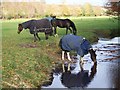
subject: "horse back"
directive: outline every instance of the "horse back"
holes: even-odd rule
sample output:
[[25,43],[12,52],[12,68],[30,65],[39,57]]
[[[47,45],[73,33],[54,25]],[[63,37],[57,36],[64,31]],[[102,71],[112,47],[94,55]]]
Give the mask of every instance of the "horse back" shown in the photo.
[[51,22],[50,24],[49,20],[45,19],[41,19],[39,20],[32,20],[30,26],[30,33],[33,34],[36,32],[46,32],[44,33],[49,34],[53,32],[52,29]]
[[65,28],[70,26],[69,20],[65,19],[54,19],[56,20],[52,20],[52,25],[56,27],[59,26],[57,27]]
[[50,24],[49,20],[45,19],[39,19],[41,20],[37,20],[33,21],[33,23],[37,29],[44,28],[51,28],[51,22]]

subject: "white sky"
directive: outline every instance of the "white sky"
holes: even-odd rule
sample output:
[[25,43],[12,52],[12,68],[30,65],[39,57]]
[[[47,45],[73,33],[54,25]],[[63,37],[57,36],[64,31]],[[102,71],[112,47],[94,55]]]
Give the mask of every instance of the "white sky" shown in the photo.
[[[66,2],[66,4],[74,4],[75,5],[76,4],[83,5],[87,2],[88,2],[93,5],[97,6],[101,5],[99,6],[104,6],[104,4],[107,3],[105,2],[109,0],[65,0]],[[0,1],[5,2],[38,2],[43,0],[0,0]],[[45,0],[47,4],[62,4],[63,0]]]
[[[93,5],[97,5],[96,6],[98,5],[103,6],[107,0],[66,0],[66,3],[69,4],[78,4],[82,5],[86,3],[87,2],[88,2]],[[63,0],[46,0],[46,3],[50,4],[54,4],[52,3],[56,4],[57,3],[58,4],[63,2]]]

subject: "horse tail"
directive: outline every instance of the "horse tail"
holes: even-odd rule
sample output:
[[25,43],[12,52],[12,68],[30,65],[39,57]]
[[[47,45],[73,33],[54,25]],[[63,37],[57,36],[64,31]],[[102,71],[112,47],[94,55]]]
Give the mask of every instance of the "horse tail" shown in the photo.
[[70,26],[71,26],[73,30],[73,34],[76,35],[77,34],[77,30],[75,25],[73,21],[69,20],[71,24]]
[[62,46],[63,42],[62,41],[62,37],[59,42],[59,46],[63,51],[67,51],[65,50],[64,50]]
[[62,39],[60,39],[59,44],[60,47],[62,47]]

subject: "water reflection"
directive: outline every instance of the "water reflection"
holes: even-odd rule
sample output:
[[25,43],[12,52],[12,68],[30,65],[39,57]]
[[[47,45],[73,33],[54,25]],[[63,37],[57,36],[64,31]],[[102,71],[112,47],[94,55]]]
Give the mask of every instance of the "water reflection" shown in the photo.
[[76,60],[74,61],[72,62],[74,63],[69,63],[67,62],[56,66],[56,67],[53,71],[53,73],[51,73],[51,80],[44,83],[41,88],[77,88],[75,87],[79,88],[83,88],[87,86],[93,79],[97,71],[97,63],[94,64],[91,68],[91,70],[88,70],[82,67],[84,66],[80,64],[79,61],[80,60]]
[[[74,69],[69,71],[66,69],[66,71],[62,73],[61,77],[61,81],[64,86],[68,88],[72,88],[76,87],[80,88],[79,87],[83,88],[87,86],[93,79],[97,71],[96,66],[97,68],[97,63],[96,63],[91,67],[91,71],[84,69],[82,65],[80,64],[79,67],[74,67],[76,68]],[[81,70],[75,69],[77,68],[79,68],[80,67]]]

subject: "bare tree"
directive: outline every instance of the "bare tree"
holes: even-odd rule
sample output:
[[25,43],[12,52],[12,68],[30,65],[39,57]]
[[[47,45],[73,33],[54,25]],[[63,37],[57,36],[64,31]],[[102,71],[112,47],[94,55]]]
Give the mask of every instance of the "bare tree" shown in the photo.
[[116,15],[114,14],[120,15],[120,1],[118,0],[108,0],[108,1],[105,5],[105,9],[106,7],[109,11],[109,15],[110,14]]

